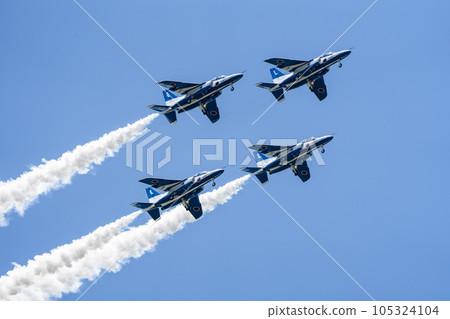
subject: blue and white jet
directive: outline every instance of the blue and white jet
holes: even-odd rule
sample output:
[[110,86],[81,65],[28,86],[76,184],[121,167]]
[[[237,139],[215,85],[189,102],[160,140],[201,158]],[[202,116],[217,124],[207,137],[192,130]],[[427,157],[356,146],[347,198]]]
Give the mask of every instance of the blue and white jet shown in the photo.
[[304,182],[308,181],[310,178],[310,171],[306,161],[312,156],[312,153],[320,148],[322,153],[326,152],[323,147],[333,139],[332,134],[318,138],[312,137],[304,140],[297,144],[286,146],[259,144],[248,147],[251,149],[257,151],[257,155],[260,160],[256,163],[258,167],[243,167],[241,170],[251,173],[257,177],[262,184],[266,184],[268,181],[268,177],[267,173],[274,174],[289,168]]
[[[203,213],[202,207],[198,195],[204,190],[204,185],[212,181],[212,186],[215,186],[215,179],[221,175],[224,171],[224,169],[218,169],[211,171],[206,171],[198,173],[191,177],[181,180],[175,180],[155,178],[146,178],[139,181],[151,186],[145,189],[150,203],[135,202],[131,205],[148,212],[151,217],[156,221],[160,219],[160,209],[163,210],[170,208],[181,203],[194,217],[196,219],[200,218]],[[164,192],[159,194],[155,189],[162,191]]]
[[[182,113],[198,107],[209,119],[213,123],[217,122],[220,117],[219,110],[217,106],[216,99],[221,95],[224,88],[231,86],[231,91],[235,90],[233,84],[243,77],[243,72],[230,75],[224,75],[216,77],[206,82],[198,84],[194,83],[188,83],[172,81],[164,81],[157,83],[161,86],[168,88],[168,90],[164,90],[163,93],[166,105],[151,105],[148,107],[162,113],[168,120],[172,124],[177,121],[176,113]],[[180,94],[182,95],[177,97],[173,92]]]
[[[343,67],[341,61],[348,56],[351,52],[350,50],[344,50],[337,52],[330,52],[308,61],[287,59],[283,58],[271,58],[264,61],[274,65],[278,68],[272,68],[271,67],[270,72],[274,83],[257,83],[256,86],[270,91],[280,103],[285,99],[285,92],[307,84],[306,85],[317,97],[321,101],[327,97],[327,89],[323,77],[330,69],[333,64],[339,63],[339,67]],[[286,74],[277,69],[279,68],[289,72]]]

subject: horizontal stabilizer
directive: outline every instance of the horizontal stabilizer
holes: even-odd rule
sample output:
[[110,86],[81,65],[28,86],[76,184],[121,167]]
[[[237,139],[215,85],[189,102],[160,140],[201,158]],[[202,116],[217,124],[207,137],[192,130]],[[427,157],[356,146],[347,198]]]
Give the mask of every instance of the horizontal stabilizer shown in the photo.
[[162,113],[167,119],[170,123],[170,124],[174,124],[177,120],[176,113],[174,110],[172,110],[170,106],[156,105],[151,105],[147,107]]
[[285,97],[284,95],[284,91],[283,88],[278,89],[270,92],[274,95],[274,96],[278,102],[280,102],[284,101]]
[[149,203],[136,202],[132,204],[131,205],[136,207],[140,209],[146,210],[147,209],[151,206],[153,205]]
[[257,83],[256,86],[264,89],[270,90],[277,86],[277,84],[271,83],[267,83],[259,82],[261,83]]
[[160,218],[160,213],[159,208],[156,207],[152,209],[148,211],[147,211],[152,218],[156,221],[158,221],[161,217]]
[[256,86],[270,91],[274,96],[277,100],[278,102],[282,102],[285,99],[284,94],[284,89],[277,85],[279,84],[270,83],[266,83],[260,82],[261,83],[257,83]]
[[268,177],[267,172],[263,171],[263,172],[256,174],[255,175],[262,184],[266,184],[268,181]]
[[257,167],[244,167],[240,169],[240,170],[254,174],[255,172],[262,171],[261,168]]
[[245,171],[251,173],[257,177],[259,181],[263,184],[266,184],[268,181],[268,177],[267,172],[262,170],[261,168],[255,167],[244,167],[240,169],[243,171]]
[[169,111],[169,109],[170,107],[163,105],[151,105],[147,107],[149,108],[162,113],[165,112]]
[[163,113],[171,125],[172,124],[173,124],[177,122],[176,112],[174,111],[170,111],[172,112]]
[[159,220],[160,216],[160,212],[158,207],[155,207],[150,209],[148,208],[154,205],[150,203],[134,202],[136,203],[130,204],[140,209],[146,210],[149,214],[154,220]]

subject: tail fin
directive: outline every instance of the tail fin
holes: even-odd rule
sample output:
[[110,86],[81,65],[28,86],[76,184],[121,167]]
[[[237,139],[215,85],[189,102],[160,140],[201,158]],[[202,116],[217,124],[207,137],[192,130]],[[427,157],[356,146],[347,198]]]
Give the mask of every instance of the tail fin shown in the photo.
[[267,172],[258,167],[259,168],[253,167],[244,167],[240,169],[243,171],[245,171],[251,173],[263,184],[266,184],[268,181],[268,177]]
[[267,160],[269,157],[266,155],[262,153],[258,152],[256,152],[256,156],[258,160],[258,162],[260,161]]
[[178,97],[177,96],[169,90],[166,90],[162,91],[166,104],[167,105],[169,101],[170,101],[174,99]]
[[176,112],[169,107],[170,106],[156,105],[151,105],[147,107],[162,113],[167,119],[170,123],[171,124],[173,124],[177,122]]
[[275,82],[275,78],[276,79],[284,75],[286,75],[280,71],[276,68],[271,68],[270,71],[273,81]]
[[271,160],[268,156],[264,154],[259,152],[255,152],[256,159],[257,161],[256,163],[259,168],[264,167],[268,164],[269,160],[270,162]]
[[150,187],[149,187],[145,189],[147,190],[146,191],[148,199],[152,199],[150,198],[160,195],[157,191]]

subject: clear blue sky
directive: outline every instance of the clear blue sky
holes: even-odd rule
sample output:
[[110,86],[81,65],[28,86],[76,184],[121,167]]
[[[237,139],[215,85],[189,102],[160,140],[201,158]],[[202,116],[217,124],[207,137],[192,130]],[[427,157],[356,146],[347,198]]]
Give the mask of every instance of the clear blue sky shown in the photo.
[[[378,300],[449,300],[449,208],[448,199],[450,112],[447,98],[450,39],[449,1],[380,1],[332,49],[337,50],[355,47],[341,70],[336,67],[325,77],[329,97],[320,103],[305,87],[289,92],[285,101],[276,105],[254,126],[249,125],[274,99],[253,83],[270,81],[269,66],[262,61],[270,56],[309,60],[323,52],[372,1],[177,1],[81,1],[81,3],[156,79],[201,82],[217,75],[247,71],[233,93],[226,89],[218,101],[222,117],[214,126],[197,110],[191,113],[200,123],[199,127],[184,114],[172,127],[162,116],[148,127],[172,137],[173,161],[155,174],[159,177],[184,178],[201,170],[222,167],[226,162],[206,162],[200,167],[192,167],[192,138],[304,138],[338,132],[324,155],[326,167],[310,163],[312,178],[304,184],[289,171],[273,175],[265,188]],[[160,89],[70,0],[39,1],[10,1],[0,4],[0,30],[2,41],[0,83],[0,180],[14,179],[34,163],[59,157],[63,152],[150,114],[147,105],[164,103]],[[106,274],[82,299],[91,300],[365,300],[369,298],[251,181],[235,199],[158,245],[157,250],[127,264],[118,274]],[[126,166],[124,150],[87,175],[74,177],[73,184],[41,198],[22,218],[12,214],[10,226],[0,229],[0,274],[12,269],[12,261],[23,264],[32,257],[79,237],[134,210],[129,203],[145,200],[144,186],[136,181],[146,175]],[[217,181],[219,185],[243,175],[237,167],[229,167]],[[240,157],[247,153],[243,145],[238,144]],[[62,300],[75,300],[77,294],[68,294]],[[149,217],[142,215],[135,223],[144,223]]]

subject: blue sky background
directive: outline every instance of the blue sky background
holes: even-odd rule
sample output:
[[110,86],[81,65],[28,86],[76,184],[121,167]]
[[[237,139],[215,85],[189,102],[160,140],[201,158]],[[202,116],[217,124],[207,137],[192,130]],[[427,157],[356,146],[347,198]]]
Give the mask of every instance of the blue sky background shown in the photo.
[[[254,86],[258,81],[270,82],[269,66],[262,61],[272,56],[307,60],[322,53],[372,1],[180,1],[100,1],[80,2],[157,80],[203,82],[217,75],[247,71],[233,93],[226,89],[218,101],[222,119],[213,126],[197,109],[191,112],[200,126],[184,115],[172,126],[161,116],[148,127],[172,137],[173,161],[154,175],[167,178],[183,178],[202,170],[225,166],[227,161],[203,162],[201,167],[192,167],[192,138],[304,138],[338,132],[324,155],[326,167],[310,163],[312,179],[304,184],[289,171],[270,176],[266,189],[378,300],[449,300],[450,261],[448,185],[450,153],[448,144],[450,111],[448,101],[449,1],[380,1],[332,49],[337,50],[355,47],[340,70],[336,66],[325,76],[329,97],[320,103],[305,87],[289,92],[284,103],[277,103],[255,126],[250,125],[273,100],[271,94]],[[3,44],[0,53],[0,180],[15,178],[43,158],[57,159],[62,153],[151,113],[145,106],[164,102],[160,89],[71,1],[6,1],[0,5],[0,31]],[[106,274],[82,299],[87,300],[368,300],[365,294],[251,181],[233,200],[158,245],[156,251],[131,262],[116,274]],[[12,213],[10,226],[0,229],[0,274],[12,269],[12,261],[22,264],[34,256],[77,238],[132,211],[131,202],[146,200],[144,186],[136,181],[146,175],[125,165],[125,149],[87,175],[74,177],[73,184],[43,197],[27,211],[23,219]],[[237,167],[229,167],[217,181],[219,185],[243,175]],[[244,145],[238,144],[239,159],[247,155]],[[141,215],[135,224],[145,223],[149,216]],[[62,300],[75,300],[78,294],[67,294]]]

